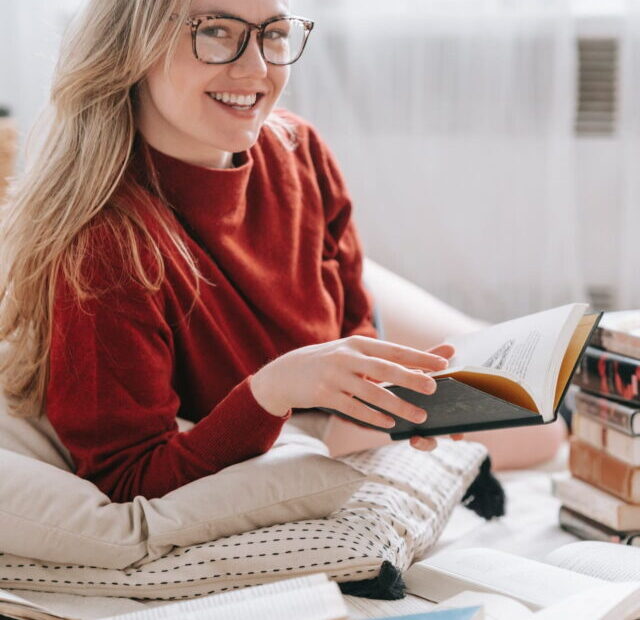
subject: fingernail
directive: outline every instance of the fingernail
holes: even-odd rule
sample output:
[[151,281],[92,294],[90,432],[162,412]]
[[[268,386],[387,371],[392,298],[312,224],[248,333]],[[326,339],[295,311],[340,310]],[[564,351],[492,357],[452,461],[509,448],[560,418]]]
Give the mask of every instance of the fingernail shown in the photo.
[[427,414],[421,408],[414,413],[414,421],[417,423],[424,423],[427,419]]
[[449,365],[449,361],[445,358],[440,358],[439,361],[443,369],[448,367]]

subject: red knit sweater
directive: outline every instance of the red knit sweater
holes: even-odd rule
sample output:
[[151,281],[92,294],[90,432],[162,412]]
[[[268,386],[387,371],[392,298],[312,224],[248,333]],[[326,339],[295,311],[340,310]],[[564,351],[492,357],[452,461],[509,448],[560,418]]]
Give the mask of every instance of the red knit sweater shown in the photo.
[[[138,285],[112,276],[121,273],[119,255],[107,230],[98,226],[86,262],[91,284],[101,292],[95,297],[78,304],[63,277],[56,286],[46,407],[48,418],[73,459],[77,474],[93,482],[115,501],[130,501],[134,496],[159,497],[187,483],[270,450],[286,419],[271,415],[257,404],[249,387],[249,377],[264,364],[293,349],[354,334],[377,336],[371,321],[371,302],[361,283],[362,249],[351,215],[351,204],[335,161],[314,130],[298,118],[285,113],[297,126],[299,146],[293,151],[287,150],[269,128],[264,128],[255,147],[236,156],[238,168],[217,171],[191,165],[150,149],[163,192],[200,243],[190,237],[185,240],[207,280],[194,306],[192,280],[179,253],[168,244],[164,246],[166,273],[159,291],[151,294]],[[197,423],[191,431],[178,432],[177,416]],[[141,216],[159,237],[143,208],[137,204]]]

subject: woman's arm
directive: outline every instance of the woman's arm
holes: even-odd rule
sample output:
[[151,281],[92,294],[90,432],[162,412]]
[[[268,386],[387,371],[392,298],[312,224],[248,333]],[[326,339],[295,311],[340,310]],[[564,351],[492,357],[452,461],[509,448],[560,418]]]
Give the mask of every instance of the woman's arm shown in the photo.
[[290,413],[282,418],[271,415],[257,403],[250,388],[248,377],[241,381],[189,431],[179,432],[176,419],[178,412],[186,415],[175,387],[173,339],[160,301],[137,285],[101,286],[99,296],[83,301],[81,307],[62,277],[57,287],[54,307],[46,407],[47,415],[59,438],[71,455],[78,475],[91,481],[115,501],[126,502],[139,495],[149,498],[159,497],[189,482],[214,473],[223,468],[265,452],[273,445]]
[[[417,286],[369,259],[364,260],[364,281],[374,298],[381,316],[385,339],[421,349],[428,349],[443,341],[447,337],[480,329],[488,324],[467,316],[429,294]],[[551,459],[567,436],[567,428],[562,418],[551,424],[532,427],[522,427],[467,433],[465,439],[482,443],[488,448],[495,469],[509,469],[530,467]],[[372,443],[376,440],[380,443],[384,438],[370,437]]]

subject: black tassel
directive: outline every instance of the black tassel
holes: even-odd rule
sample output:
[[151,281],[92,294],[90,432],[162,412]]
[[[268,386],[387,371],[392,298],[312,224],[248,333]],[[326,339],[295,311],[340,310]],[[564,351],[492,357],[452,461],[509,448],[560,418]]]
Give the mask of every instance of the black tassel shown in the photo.
[[472,510],[477,514],[487,520],[504,515],[506,499],[504,491],[500,483],[492,474],[490,457],[488,455],[481,465],[480,472],[463,497],[462,502],[466,507]]
[[382,564],[378,575],[371,579],[360,581],[342,583],[338,584],[343,594],[373,599],[392,600],[400,599],[405,597],[406,586],[402,578],[401,572],[390,562],[385,560]]

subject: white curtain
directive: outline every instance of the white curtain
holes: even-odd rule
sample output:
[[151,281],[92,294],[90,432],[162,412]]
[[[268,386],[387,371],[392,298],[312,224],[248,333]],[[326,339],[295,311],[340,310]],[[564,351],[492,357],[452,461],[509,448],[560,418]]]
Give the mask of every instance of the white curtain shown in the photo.
[[294,11],[317,20],[304,58],[296,65],[284,104],[314,123],[337,155],[354,199],[356,217],[367,255],[466,312],[492,322],[585,298],[576,238],[578,220],[575,197],[573,121],[575,105],[576,51],[574,25],[569,0],[294,0]]
[[617,292],[618,306],[623,309],[640,308],[640,234],[640,46],[640,0],[627,0],[627,11],[621,45],[620,131],[622,151],[622,164],[621,168],[622,188],[621,216],[619,222],[620,249],[618,257],[618,273]]
[[70,18],[84,0],[0,0],[0,96],[0,105],[8,106],[15,118],[23,141],[26,135],[48,98],[52,73],[58,54],[61,36]]

